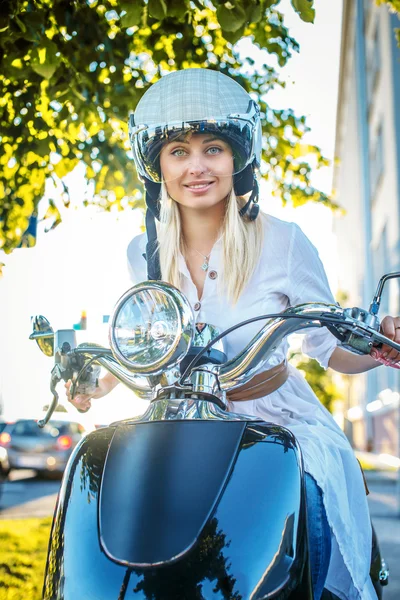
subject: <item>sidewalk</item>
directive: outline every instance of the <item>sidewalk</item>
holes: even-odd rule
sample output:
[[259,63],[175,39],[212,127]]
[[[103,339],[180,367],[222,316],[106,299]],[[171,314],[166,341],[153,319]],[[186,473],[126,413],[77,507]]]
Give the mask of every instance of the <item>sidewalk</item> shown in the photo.
[[396,496],[397,488],[397,478],[396,473],[390,472],[377,472],[371,471],[365,473],[370,493],[368,497],[372,520],[378,536],[381,552],[389,566],[390,572],[389,583],[388,587],[384,588],[383,600],[399,600],[400,596],[400,522],[399,509]]

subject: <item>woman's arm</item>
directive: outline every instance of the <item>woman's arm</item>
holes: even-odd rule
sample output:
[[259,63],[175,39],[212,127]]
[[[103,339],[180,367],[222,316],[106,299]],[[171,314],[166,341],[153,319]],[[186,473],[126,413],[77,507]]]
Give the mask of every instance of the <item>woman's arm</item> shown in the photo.
[[[338,372],[345,374],[355,374],[368,371],[382,364],[399,368],[400,360],[400,354],[389,346],[383,345],[381,350],[372,349],[371,355],[357,355],[342,348],[338,347],[334,350],[329,360],[328,366]],[[400,344],[400,317],[394,317],[387,316],[382,320],[381,327],[381,331],[386,337]]]
[[328,366],[339,373],[346,374],[356,374],[366,372],[380,365],[381,364],[369,355],[358,355],[339,347],[336,347],[333,352],[329,360]]

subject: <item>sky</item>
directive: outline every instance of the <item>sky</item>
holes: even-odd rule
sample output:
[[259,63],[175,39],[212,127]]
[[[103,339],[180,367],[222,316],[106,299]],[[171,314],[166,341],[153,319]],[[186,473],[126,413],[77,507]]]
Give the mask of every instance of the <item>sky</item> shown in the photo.
[[[107,326],[102,324],[102,315],[111,313],[117,300],[130,285],[126,264],[126,248],[130,240],[141,230],[142,216],[137,210],[120,213],[104,213],[92,208],[78,208],[83,198],[82,174],[78,169],[68,177],[73,207],[64,211],[63,222],[53,231],[44,234],[40,228],[35,248],[17,250],[1,260],[7,264],[0,285],[0,389],[5,415],[11,418],[22,416],[40,417],[42,406],[50,401],[49,382],[53,359],[45,357],[28,337],[31,331],[30,316],[44,314],[55,329],[69,328],[78,321],[82,310],[88,313],[88,330],[78,333],[78,342],[91,341],[107,344]],[[315,0],[316,18],[314,25],[303,23],[295,13],[287,0],[283,0],[279,7],[286,15],[286,23],[290,33],[300,43],[300,53],[293,56],[280,74],[287,83],[286,88],[273,90],[268,96],[268,103],[275,108],[293,108],[298,115],[306,115],[311,130],[305,142],[318,145],[326,157],[333,159],[334,151],[340,44],[341,1]],[[335,292],[337,271],[335,238],[332,232],[332,214],[326,207],[309,205],[295,209],[281,206],[280,201],[271,198],[263,187],[262,209],[284,220],[297,222],[316,246],[325,265],[331,286]],[[125,387],[121,385],[105,398],[98,401],[85,417],[78,414],[72,406],[68,407],[72,417],[77,416],[89,426],[94,422],[104,423],[143,412],[148,404],[135,398]],[[313,184],[329,194],[332,186],[332,167],[326,167],[313,175]],[[61,400],[63,395],[62,383],[58,385]]]

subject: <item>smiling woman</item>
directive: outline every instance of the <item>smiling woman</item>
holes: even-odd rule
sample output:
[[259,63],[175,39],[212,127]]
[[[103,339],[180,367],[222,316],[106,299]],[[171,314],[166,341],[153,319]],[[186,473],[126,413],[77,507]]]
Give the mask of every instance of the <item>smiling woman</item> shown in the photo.
[[[161,279],[174,285],[186,296],[198,324],[209,324],[225,331],[245,318],[279,312],[310,301],[334,304],[323,266],[314,247],[297,226],[259,212],[256,174],[260,163],[262,138],[259,109],[247,92],[233,80],[219,72],[203,69],[188,69],[165,75],[143,95],[130,122],[130,135],[135,163],[146,188],[147,217],[147,245],[143,235],[134,238],[127,249],[134,283],[150,279]],[[325,586],[342,598],[372,600],[375,595],[369,575],[371,552],[371,525],[361,472],[348,441],[332,417],[320,403],[300,373],[286,363],[288,344],[285,339],[275,348],[266,370],[256,374],[261,380],[254,395],[247,390],[242,398],[230,399],[227,408],[230,412],[250,415],[291,429],[301,447],[307,479],[308,524],[314,597],[319,600]],[[379,365],[371,356],[358,356],[337,347],[337,339],[326,329],[309,330],[303,348],[308,355],[317,359],[324,368],[330,366],[342,372],[362,372]],[[227,358],[231,359],[245,348],[259,327],[255,324],[232,333],[227,344]],[[100,379],[101,395],[105,394],[113,377]],[[393,318],[383,324],[383,332],[392,337]],[[79,408],[89,397],[77,397],[72,402]],[[274,384],[266,389],[265,382],[272,379]]]
[[[180,287],[179,260],[183,255],[196,288],[199,302],[205,285],[210,252],[220,237],[223,245],[224,260],[229,269],[223,269],[218,287],[224,287],[230,299],[235,303],[252,275],[260,255],[263,235],[262,223],[256,219],[258,212],[258,186],[255,174],[260,165],[262,136],[259,107],[244,89],[230,78],[217,72],[203,69],[189,69],[169,74],[149,89],[138,104],[130,123],[130,134],[135,162],[146,187],[148,245],[146,254],[149,279],[163,279]],[[160,221],[154,227],[154,217]]]

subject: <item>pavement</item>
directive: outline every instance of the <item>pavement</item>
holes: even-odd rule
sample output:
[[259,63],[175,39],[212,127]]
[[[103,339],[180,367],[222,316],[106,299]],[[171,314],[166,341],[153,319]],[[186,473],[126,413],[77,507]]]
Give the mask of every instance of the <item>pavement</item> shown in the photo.
[[42,518],[53,514],[60,484],[60,480],[47,480],[37,479],[35,471],[24,470],[19,471],[12,471],[8,480],[1,484],[0,503],[0,520],[15,519],[20,519],[33,517]]
[[397,474],[394,472],[366,472],[365,474],[370,492],[368,499],[372,520],[376,530],[382,555],[388,564],[390,572],[389,585],[384,589],[383,600],[400,600],[400,507],[398,504],[397,481]]

